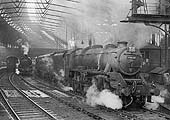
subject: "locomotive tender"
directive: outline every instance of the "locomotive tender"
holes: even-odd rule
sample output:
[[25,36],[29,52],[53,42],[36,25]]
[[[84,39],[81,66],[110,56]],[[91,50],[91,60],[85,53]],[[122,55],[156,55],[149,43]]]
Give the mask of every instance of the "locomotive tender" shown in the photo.
[[[141,52],[140,54],[139,50],[132,46],[127,48],[127,42],[118,42],[117,46],[110,44],[104,47],[100,45],[96,45],[82,49],[78,49],[67,51],[62,54],[51,54],[47,57],[54,59],[52,60],[58,63],[54,60],[63,61],[63,67],[65,74],[65,82],[74,89],[73,90],[84,95],[85,95],[88,88],[92,85],[92,81],[94,81],[99,91],[106,89],[108,89],[112,92],[117,95],[122,99],[124,108],[132,104],[137,104],[141,106],[145,105],[146,97],[148,102],[151,102],[151,95],[159,95],[159,90],[151,83],[147,83],[144,78],[140,71],[143,62]],[[55,68],[57,68],[57,66],[61,66],[61,64],[54,64]],[[61,55],[63,58],[62,60]]]

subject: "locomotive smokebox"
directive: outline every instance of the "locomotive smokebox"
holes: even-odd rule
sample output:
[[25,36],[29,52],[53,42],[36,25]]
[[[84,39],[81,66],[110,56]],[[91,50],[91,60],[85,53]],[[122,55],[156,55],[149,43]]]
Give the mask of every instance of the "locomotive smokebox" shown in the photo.
[[126,41],[121,41],[117,42],[118,49],[119,48],[127,47],[128,42]]
[[142,58],[139,50],[134,47],[127,47],[127,43],[129,42],[124,41],[118,42],[118,47],[113,49],[109,48],[105,49],[99,57],[98,64],[98,65],[101,70],[106,70],[108,63],[111,69],[108,69],[108,71],[110,70],[122,73],[122,74],[130,76],[135,75],[140,71],[142,63]]

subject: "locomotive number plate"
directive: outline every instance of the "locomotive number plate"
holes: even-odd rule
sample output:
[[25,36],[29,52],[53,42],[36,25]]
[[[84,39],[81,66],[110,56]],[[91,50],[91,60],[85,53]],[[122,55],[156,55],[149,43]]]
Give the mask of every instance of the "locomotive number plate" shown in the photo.
[[136,58],[135,56],[129,56],[126,58],[133,60],[137,59]]

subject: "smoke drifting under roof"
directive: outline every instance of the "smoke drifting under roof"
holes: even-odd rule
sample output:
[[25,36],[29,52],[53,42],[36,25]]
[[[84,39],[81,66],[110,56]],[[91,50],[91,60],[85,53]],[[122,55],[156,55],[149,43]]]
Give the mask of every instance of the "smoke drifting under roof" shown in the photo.
[[[142,47],[146,44],[146,40],[150,39],[151,32],[152,33],[157,31],[153,28],[144,26],[145,25],[139,24],[130,24],[120,23],[121,20],[125,19],[131,6],[130,7],[130,2],[126,0],[119,0],[121,1],[115,0],[96,0],[98,1],[90,0],[80,0],[80,4],[77,4],[71,5],[78,9],[76,10],[71,10],[69,11],[73,13],[73,15],[68,15],[64,16],[66,17],[65,21],[67,25],[71,32],[67,34],[71,34],[71,37],[75,37],[75,40],[77,40],[77,42],[81,43],[81,40],[88,40],[87,34],[92,34],[93,37],[94,35],[95,43],[98,44],[102,44],[115,43],[118,41],[127,41],[131,44],[135,44],[138,48]],[[82,34],[86,34],[86,36],[82,37]],[[65,36],[62,37],[65,38]]]

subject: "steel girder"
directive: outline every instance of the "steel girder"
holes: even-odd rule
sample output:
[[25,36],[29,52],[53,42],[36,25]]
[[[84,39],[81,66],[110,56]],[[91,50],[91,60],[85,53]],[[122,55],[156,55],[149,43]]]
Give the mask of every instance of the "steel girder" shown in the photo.
[[[69,11],[72,10],[76,10],[76,8],[67,5],[59,4],[55,3],[56,0],[1,0],[0,3],[0,17],[3,19],[0,19],[0,24],[6,24],[6,23],[14,29],[19,32],[25,36],[28,34],[26,33],[32,31],[36,28],[38,29],[39,27],[39,30],[43,28],[46,30],[54,31],[60,27],[60,23],[64,20],[66,15],[72,15],[74,14]],[[75,3],[79,3],[79,1],[73,0],[64,0],[67,1]],[[64,42],[59,42],[57,43],[66,44],[65,42]],[[31,18],[32,15],[33,20],[29,18]]]

